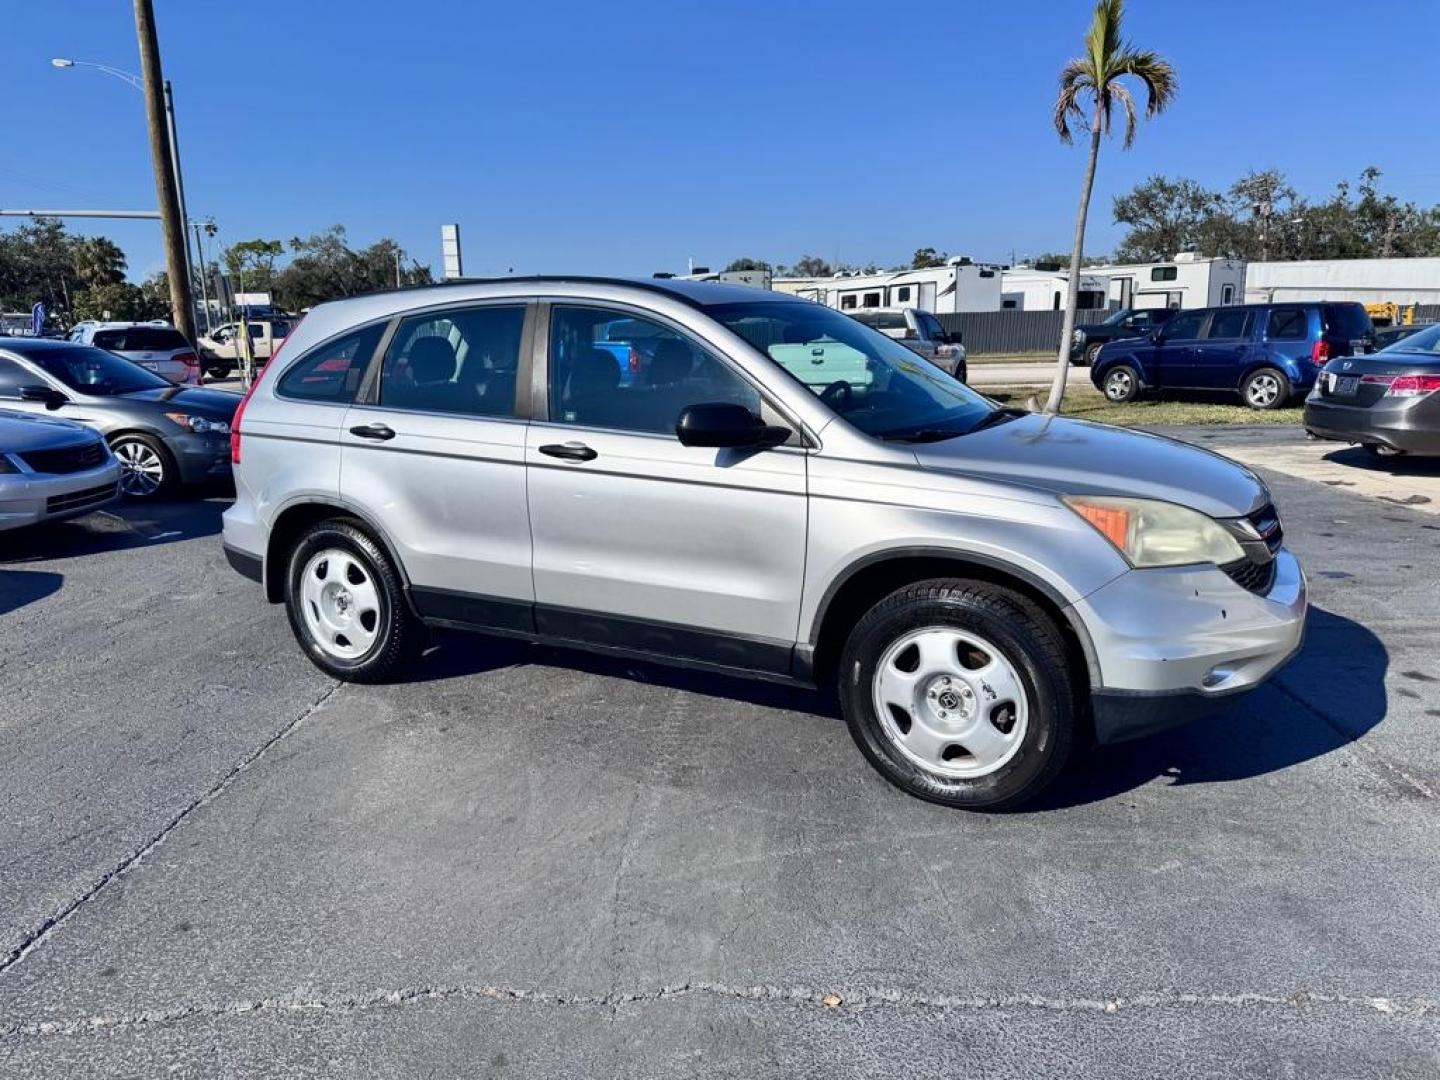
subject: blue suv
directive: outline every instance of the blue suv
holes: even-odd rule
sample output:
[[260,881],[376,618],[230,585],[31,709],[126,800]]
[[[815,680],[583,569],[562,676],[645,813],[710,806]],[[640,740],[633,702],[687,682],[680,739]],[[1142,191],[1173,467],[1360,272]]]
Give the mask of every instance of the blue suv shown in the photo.
[[1367,353],[1373,347],[1373,326],[1362,304],[1346,302],[1297,302],[1291,303],[1233,306],[1181,311],[1148,337],[1104,344],[1091,366],[1091,381],[1113,402],[1131,402],[1144,390],[1235,390],[1252,409],[1275,409],[1312,387],[1318,374],[1331,358]]

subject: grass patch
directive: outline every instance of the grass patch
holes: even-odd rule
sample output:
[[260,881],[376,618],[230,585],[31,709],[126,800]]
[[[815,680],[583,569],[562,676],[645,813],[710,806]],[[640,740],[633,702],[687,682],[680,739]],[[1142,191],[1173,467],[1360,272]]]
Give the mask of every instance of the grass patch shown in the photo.
[[[1126,427],[1147,427],[1176,424],[1228,425],[1250,425],[1263,424],[1296,425],[1302,422],[1303,410],[1298,399],[1294,404],[1277,410],[1254,410],[1238,403],[1233,394],[1202,395],[1198,394],[1175,395],[1162,400],[1146,396],[1127,404],[1112,404],[1088,382],[1088,371],[1079,368],[1080,379],[1076,380],[1072,371],[1062,410],[1063,415]],[[1049,387],[1006,386],[1002,387],[978,387],[977,391],[1002,403],[1023,407],[1032,394],[1043,405]]]
[[967,365],[1011,364],[1044,362],[1048,362],[1053,365],[1057,358],[1055,350],[1045,352],[1038,352],[1007,354],[967,354]]

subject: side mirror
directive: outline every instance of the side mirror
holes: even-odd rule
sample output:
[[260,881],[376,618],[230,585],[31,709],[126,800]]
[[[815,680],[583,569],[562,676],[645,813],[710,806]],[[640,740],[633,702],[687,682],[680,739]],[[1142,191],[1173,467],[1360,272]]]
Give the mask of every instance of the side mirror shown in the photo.
[[44,385],[26,385],[18,387],[18,396],[21,401],[44,403],[48,409],[55,409],[69,400],[67,396],[61,392]]
[[1163,332],[1161,329],[1157,328],[1148,335],[1151,342],[1157,345],[1161,344],[1163,340]]
[[730,403],[705,403],[687,406],[681,412],[676,424],[676,434],[682,445],[700,447],[733,448],[758,448],[778,446],[791,436],[790,428],[764,424],[763,419],[742,405]]

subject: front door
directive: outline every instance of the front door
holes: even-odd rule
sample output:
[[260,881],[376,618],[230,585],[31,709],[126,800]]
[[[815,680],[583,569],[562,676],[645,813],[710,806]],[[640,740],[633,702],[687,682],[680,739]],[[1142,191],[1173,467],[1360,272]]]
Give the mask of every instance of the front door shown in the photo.
[[518,364],[527,315],[526,304],[513,302],[475,303],[410,315],[399,323],[382,356],[379,374],[347,412],[342,428],[341,494],[346,500],[367,508],[390,541],[407,574],[416,609],[427,618],[521,632],[533,630],[530,533],[525,491],[525,420],[518,418],[516,395]]
[[756,387],[710,349],[670,324],[615,308],[556,304],[545,327],[546,394],[537,401],[526,449],[537,624],[542,633],[590,644],[664,653],[734,667],[787,673],[798,622],[807,526],[806,453],[797,443],[759,452],[682,446],[675,434],[676,418],[686,405],[720,401],[741,403],[758,413],[766,408]]
[[1154,377],[1162,387],[1191,387],[1197,385],[1194,368],[1197,348],[1208,312],[1201,310],[1179,313],[1163,327],[1159,344],[1154,351]]

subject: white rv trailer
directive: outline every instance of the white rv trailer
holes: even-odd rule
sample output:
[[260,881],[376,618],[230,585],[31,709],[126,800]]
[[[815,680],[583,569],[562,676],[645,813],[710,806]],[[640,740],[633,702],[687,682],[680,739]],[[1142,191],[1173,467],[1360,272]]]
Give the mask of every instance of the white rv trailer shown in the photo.
[[1346,300],[1369,304],[1393,303],[1404,306],[1415,304],[1440,304],[1440,258],[1414,258],[1285,261],[1250,263],[1245,289],[1246,302],[1277,302],[1289,300]]
[[857,310],[869,308],[914,309],[935,313],[992,311],[1000,308],[1001,277],[999,268],[957,259],[941,267],[867,274],[844,274],[819,278],[776,278],[772,286],[775,290],[807,298],[841,310]]
[[[1004,270],[1001,292],[1001,306],[1006,309],[1033,311],[1063,310],[1066,303],[1069,280],[1068,270],[1042,264],[1036,267],[1019,266]],[[1079,281],[1078,310],[1102,310],[1106,308],[1108,283],[1104,277],[1089,271],[1082,271]]]
[[1134,264],[1106,265],[1091,268],[1091,272],[1109,279],[1108,295],[1111,306],[1140,310],[1167,308],[1188,309],[1238,304],[1244,300],[1246,288],[1246,261],[1237,259],[1201,258],[1190,252],[1180,252],[1172,261]]

